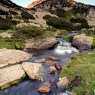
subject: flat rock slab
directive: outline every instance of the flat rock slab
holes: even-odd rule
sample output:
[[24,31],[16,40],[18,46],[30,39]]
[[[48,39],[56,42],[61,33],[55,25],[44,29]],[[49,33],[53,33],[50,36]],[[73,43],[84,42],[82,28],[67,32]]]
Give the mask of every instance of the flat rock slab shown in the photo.
[[43,80],[44,70],[42,64],[38,63],[26,62],[25,61],[22,65],[23,68],[26,73],[29,77],[30,79],[35,80]]
[[5,68],[0,69],[0,88],[2,89],[8,87],[13,84],[17,83],[19,80],[25,76],[25,74],[24,70],[23,70],[21,65],[17,64],[17,65],[10,66]]
[[31,57],[30,54],[27,53],[19,50],[9,49],[0,49],[0,67],[2,67],[8,65],[16,64],[27,60]]

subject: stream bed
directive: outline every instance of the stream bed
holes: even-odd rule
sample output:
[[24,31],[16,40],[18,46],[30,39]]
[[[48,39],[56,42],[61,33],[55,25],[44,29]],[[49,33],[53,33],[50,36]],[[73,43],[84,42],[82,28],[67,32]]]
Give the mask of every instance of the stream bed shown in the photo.
[[[44,67],[45,72],[44,77],[44,82],[51,82],[52,86],[50,93],[46,94],[39,93],[37,90],[39,86],[40,87],[43,82],[39,81],[33,81],[28,78],[29,79],[24,80],[20,83],[9,88],[5,89],[1,91],[0,90],[0,95],[70,95],[68,94],[61,94],[64,93],[64,89],[62,89],[58,88],[56,84],[57,84],[58,81],[60,76],[59,77],[60,73],[59,72],[53,75],[49,73],[48,74],[49,69],[49,65],[45,64]],[[75,48],[71,47],[69,43],[68,44],[68,41],[66,45],[66,41],[65,44],[61,46],[62,45],[58,45],[55,49],[46,50],[42,50],[38,52],[36,52],[34,53],[32,58],[28,61],[31,62],[35,62],[35,64],[39,62],[40,60],[48,58],[49,56],[53,56],[57,58],[58,60],[58,64],[61,64],[59,65],[64,66],[75,52],[78,52]]]

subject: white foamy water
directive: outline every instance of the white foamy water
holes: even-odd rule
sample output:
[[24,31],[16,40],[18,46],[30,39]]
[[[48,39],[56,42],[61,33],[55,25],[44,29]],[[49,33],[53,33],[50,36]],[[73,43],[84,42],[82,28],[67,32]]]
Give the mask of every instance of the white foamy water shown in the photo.
[[70,54],[74,52],[74,53],[78,53],[78,50],[76,48],[72,47],[70,43],[66,42],[61,42],[61,44],[60,44],[54,49],[54,53],[61,55],[68,54]]

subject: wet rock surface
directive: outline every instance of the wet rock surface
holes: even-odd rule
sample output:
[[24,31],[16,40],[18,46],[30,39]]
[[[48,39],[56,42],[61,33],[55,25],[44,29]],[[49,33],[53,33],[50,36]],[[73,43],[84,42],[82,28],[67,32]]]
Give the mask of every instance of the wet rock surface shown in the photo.
[[50,92],[51,88],[51,84],[47,82],[43,83],[38,89],[38,92],[42,93],[46,93],[46,94]]

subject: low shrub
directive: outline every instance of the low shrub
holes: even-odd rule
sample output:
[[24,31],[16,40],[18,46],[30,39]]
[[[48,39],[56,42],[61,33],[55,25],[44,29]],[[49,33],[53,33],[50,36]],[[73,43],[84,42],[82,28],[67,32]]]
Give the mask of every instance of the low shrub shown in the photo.
[[61,29],[69,30],[73,30],[74,28],[72,24],[72,23],[69,22],[64,20],[65,19],[54,17],[49,17],[46,21],[47,24],[56,28]]
[[36,26],[30,26],[32,25],[24,27],[18,28],[17,27],[17,32],[15,32],[13,36],[16,38],[25,39],[29,39],[33,37],[34,38],[43,36],[45,33],[44,29],[41,28]]
[[52,16],[48,15],[44,15],[46,16],[43,16],[43,19],[47,20]]
[[22,18],[25,19],[29,20],[30,19],[35,19],[35,17],[31,14],[28,13],[24,11],[21,13]]
[[75,23],[80,23],[81,25],[80,24],[80,29],[85,28],[89,28],[89,26],[87,20],[84,18],[73,18],[72,17],[71,22],[77,24]]
[[65,12],[64,9],[60,8],[57,8],[56,11],[56,15],[60,17],[64,17]]

